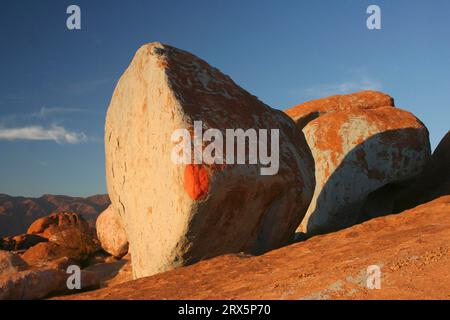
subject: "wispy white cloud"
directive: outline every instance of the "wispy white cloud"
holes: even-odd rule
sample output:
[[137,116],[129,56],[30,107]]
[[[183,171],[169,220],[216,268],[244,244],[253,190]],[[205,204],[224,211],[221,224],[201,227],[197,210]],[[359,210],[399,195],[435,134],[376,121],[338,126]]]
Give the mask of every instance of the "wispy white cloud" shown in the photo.
[[74,113],[83,112],[83,110],[79,108],[71,108],[51,107],[47,107],[43,106],[39,111],[32,114],[32,116],[43,118],[47,118],[49,116],[57,114]]
[[352,80],[340,83],[318,85],[310,87],[304,90],[303,94],[309,98],[319,98],[328,96],[336,94],[346,94],[359,91],[366,90],[381,90],[383,87],[382,83],[372,79],[366,77],[356,80]]
[[[67,93],[72,94],[83,94],[97,90],[100,87],[110,84],[114,83],[113,82],[112,78],[103,78],[99,79],[95,79],[87,81],[71,82],[63,87],[62,90],[63,90]],[[60,86],[55,86],[58,87]]]
[[0,140],[7,140],[11,141],[20,140],[43,141],[53,141],[57,143],[63,143],[76,144],[88,141],[87,140],[87,136],[82,132],[78,132],[70,131],[66,129],[62,126],[57,125],[53,125],[47,128],[40,126],[30,126],[18,127],[12,128],[0,127]]

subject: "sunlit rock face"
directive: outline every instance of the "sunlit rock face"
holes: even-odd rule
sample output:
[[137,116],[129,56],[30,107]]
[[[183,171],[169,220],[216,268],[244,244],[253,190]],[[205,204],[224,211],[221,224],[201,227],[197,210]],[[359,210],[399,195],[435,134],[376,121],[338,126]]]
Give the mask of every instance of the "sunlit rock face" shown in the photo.
[[430,156],[430,149],[428,132],[425,126],[411,113],[394,107],[392,98],[382,93],[369,91],[345,96],[336,96],[302,104],[286,111],[296,122],[305,135],[315,161],[316,186],[312,201],[304,218],[297,231],[308,234],[315,234],[339,229],[364,220],[364,213],[380,215],[390,213],[391,208],[387,206],[380,208],[367,208],[366,202],[370,194],[385,186],[412,178],[421,172]]

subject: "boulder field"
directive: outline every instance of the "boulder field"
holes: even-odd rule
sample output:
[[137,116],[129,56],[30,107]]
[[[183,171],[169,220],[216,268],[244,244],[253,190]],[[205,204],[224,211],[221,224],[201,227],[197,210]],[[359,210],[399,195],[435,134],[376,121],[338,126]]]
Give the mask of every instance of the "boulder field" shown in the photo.
[[[80,198],[47,195],[36,199],[0,195],[0,291],[0,299],[38,299],[70,294],[69,299],[420,299],[428,298],[449,299],[450,234],[450,133],[445,136],[431,155],[427,127],[410,112],[397,108],[392,97],[381,92],[365,91],[306,102],[282,112],[271,108],[240,87],[229,77],[199,58],[185,51],[159,43],[150,43],[141,47],[118,82],[108,109],[105,128],[106,176],[109,195]],[[82,290],[103,289],[80,294],[67,288],[67,268],[73,265],[81,267]],[[380,271],[382,290],[368,290],[368,269]],[[209,159],[205,150],[214,151]],[[268,165],[276,171],[268,174]],[[229,157],[229,145],[234,156]]]
[[[103,287],[132,279],[129,256],[122,257],[127,251],[121,247],[121,259],[109,255],[100,248],[94,228],[78,214],[69,212],[53,213],[37,220],[29,226],[27,234],[11,237],[9,247],[0,249],[0,300],[23,299],[39,299]],[[67,273],[69,266],[80,266],[81,288],[74,291],[68,289],[67,282],[72,273]],[[107,239],[106,244],[111,244],[111,240]],[[115,240],[117,235],[111,235]]]

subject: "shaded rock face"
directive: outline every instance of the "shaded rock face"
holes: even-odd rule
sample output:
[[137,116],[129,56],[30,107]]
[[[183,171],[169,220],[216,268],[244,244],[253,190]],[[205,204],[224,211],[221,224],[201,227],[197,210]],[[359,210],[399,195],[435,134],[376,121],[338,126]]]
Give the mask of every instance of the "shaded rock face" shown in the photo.
[[45,238],[34,234],[23,234],[18,236],[10,237],[5,237],[2,239],[0,239],[0,250],[14,251],[18,251],[25,250],[39,243],[49,241]]
[[431,159],[427,164],[422,173],[417,177],[409,181],[395,197],[394,202],[396,213],[413,207],[419,204],[427,202],[444,195],[450,195],[450,130],[441,141],[432,155]]
[[26,269],[27,267],[27,263],[17,254],[11,252],[3,251],[0,250],[0,277],[5,275],[7,274],[16,273]]
[[[349,226],[373,216],[392,212],[392,205],[383,207],[375,207],[366,204],[369,195],[385,186],[407,180],[421,173],[430,156],[428,132],[424,125],[410,113],[394,107],[390,96],[374,92],[362,93],[319,100],[310,104],[306,103],[307,108],[306,113],[312,112],[313,108],[318,104],[318,117],[303,125],[303,131],[313,154],[315,162],[316,185],[314,195],[305,217],[297,230],[302,233],[311,234],[328,232]],[[294,110],[301,117],[296,121],[303,121],[301,107],[287,112],[294,115]],[[373,203],[378,206],[384,200],[377,198]],[[391,103],[392,105],[379,106],[384,103]],[[330,105],[325,104],[330,100]]]
[[25,233],[27,229],[35,220],[48,215],[54,212],[59,212],[66,211],[75,212],[79,214],[93,226],[98,214],[107,208],[110,203],[108,195],[98,195],[85,198],[51,195],[47,195],[37,198],[14,197],[3,194],[0,194],[0,237],[13,236]]
[[119,284],[125,282],[133,280],[131,261],[131,256],[128,254],[119,260],[106,262],[95,264],[84,269],[93,273],[96,275],[100,282],[101,287],[108,287]]
[[[303,135],[296,127],[292,120],[279,111],[272,109],[238,86],[227,76],[191,54],[166,45],[151,43],[140,48],[116,87],[107,115],[105,133],[107,185],[112,204],[122,218],[130,245],[134,275],[139,278],[229,252],[248,252],[259,253],[281,245],[290,240],[310,201],[314,187],[314,164]],[[191,133],[195,121],[202,121],[204,130],[211,128],[218,129],[225,135],[225,129],[280,129],[279,173],[272,176],[260,176],[261,165],[206,165],[200,164],[196,167],[174,164],[171,159],[171,151],[175,145],[170,138],[175,129],[186,129]]]
[[338,111],[363,110],[373,109],[381,107],[385,107],[389,106],[394,107],[394,99],[389,95],[376,91],[368,90],[351,94],[343,95],[336,95],[325,98],[309,101],[285,110],[285,113],[291,117],[297,124],[300,129],[303,129],[306,124],[322,115],[333,112]]
[[[120,284],[114,287],[62,298],[66,299],[199,299],[230,299],[234,300],[277,299],[448,299],[450,280],[448,273],[450,266],[450,196],[445,196],[400,214],[380,217],[335,233],[315,236],[305,241],[272,251],[260,256],[250,257],[239,255],[226,255],[200,262],[195,265],[177,269],[161,274]],[[381,273],[381,290],[368,290],[367,285],[367,268],[372,265],[379,265]]]
[[103,249],[107,252],[116,257],[120,258],[125,255],[128,251],[128,240],[120,216],[117,214],[112,206],[109,206],[105,211],[100,214],[97,220],[96,224],[97,236]]

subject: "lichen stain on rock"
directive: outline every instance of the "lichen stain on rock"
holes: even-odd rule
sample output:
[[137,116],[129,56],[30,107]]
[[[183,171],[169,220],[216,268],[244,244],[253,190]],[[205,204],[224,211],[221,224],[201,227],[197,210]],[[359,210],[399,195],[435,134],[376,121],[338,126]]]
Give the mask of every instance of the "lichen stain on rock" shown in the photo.
[[201,165],[194,165],[190,164],[185,167],[184,178],[184,185],[185,189],[188,194],[193,200],[197,200],[201,199],[205,195],[206,195],[208,191],[209,185],[208,173],[205,167]]

